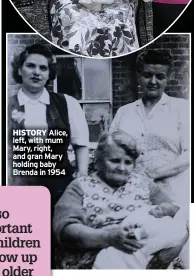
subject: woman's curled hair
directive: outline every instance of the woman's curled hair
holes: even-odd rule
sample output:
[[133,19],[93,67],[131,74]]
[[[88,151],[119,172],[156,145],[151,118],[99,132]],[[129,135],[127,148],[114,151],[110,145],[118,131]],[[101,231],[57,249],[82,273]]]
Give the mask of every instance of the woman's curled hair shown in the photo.
[[137,58],[136,63],[137,72],[140,73],[141,73],[144,67],[144,64],[158,64],[165,65],[169,66],[169,71],[170,73],[173,69],[173,60],[171,55],[167,50],[161,49],[150,49],[139,54]]
[[24,51],[22,51],[19,55],[15,55],[13,60],[11,64],[12,66],[12,75],[16,83],[22,83],[22,77],[19,75],[18,71],[23,65],[28,56],[32,54],[38,54],[43,56],[48,59],[49,73],[49,81],[48,79],[47,84],[51,79],[51,81],[55,79],[56,75],[56,64],[54,63],[52,51],[47,46],[40,44],[32,44],[34,45],[28,46],[26,47]]
[[98,141],[98,145],[95,154],[95,161],[97,169],[103,164],[104,157],[110,152],[112,146],[115,145],[123,149],[126,153],[129,156],[136,160],[140,154],[136,146],[136,143],[133,137],[127,133],[121,130],[117,130],[119,131],[109,132],[103,133],[100,137]]

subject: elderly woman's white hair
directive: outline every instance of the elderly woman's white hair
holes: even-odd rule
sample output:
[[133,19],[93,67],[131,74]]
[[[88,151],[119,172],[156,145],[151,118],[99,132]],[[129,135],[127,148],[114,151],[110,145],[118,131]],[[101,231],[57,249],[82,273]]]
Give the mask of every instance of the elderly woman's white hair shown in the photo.
[[105,132],[99,137],[98,144],[95,154],[95,161],[96,169],[100,170],[103,169],[103,161],[105,156],[111,151],[113,146],[117,146],[121,148],[125,151],[127,155],[134,159],[134,161],[138,158],[139,154],[140,154],[136,146],[136,142],[132,136],[131,136],[127,133],[123,131],[119,130],[120,131],[110,132]]

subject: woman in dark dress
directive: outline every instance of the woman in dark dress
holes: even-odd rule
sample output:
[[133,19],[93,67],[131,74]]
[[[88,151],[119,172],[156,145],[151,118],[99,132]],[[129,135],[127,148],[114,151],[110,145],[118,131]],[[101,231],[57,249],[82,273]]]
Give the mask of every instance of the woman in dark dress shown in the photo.
[[[65,94],[49,93],[45,87],[49,81],[54,80],[56,75],[53,59],[53,55],[49,48],[40,44],[35,44],[28,47],[17,56],[16,55],[12,63],[13,70],[12,74],[15,81],[21,85],[18,92],[8,100],[9,106],[8,123],[10,140],[9,145],[10,149],[9,153],[10,165],[10,179],[8,185],[31,185],[35,186],[39,185],[47,187],[51,194],[51,205],[53,207],[67,186],[73,178],[73,172],[75,177],[80,176],[87,175],[88,165],[88,128],[84,114],[77,100],[72,97]],[[13,145],[13,131],[18,130],[37,130],[41,130],[41,135],[32,136],[32,133],[27,133],[24,137],[23,143]],[[74,147],[77,169],[75,173],[70,164],[67,151],[70,144]],[[24,169],[23,175],[17,172],[22,168],[18,167],[17,163],[22,161],[13,159],[14,155],[25,153],[25,158],[22,162],[30,161]],[[31,147],[31,152],[27,153],[27,147],[23,148],[23,152],[20,152],[24,144]],[[38,150],[42,147],[48,149],[42,153]],[[40,175],[40,169],[45,171],[44,176]],[[49,138],[53,138],[53,143],[47,143]],[[30,142],[33,138],[37,139],[35,144]],[[27,171],[35,170],[30,176]],[[47,167],[52,163],[56,162],[55,166]],[[60,139],[60,143],[54,143],[56,139]],[[36,158],[38,155],[38,160],[31,158]]]

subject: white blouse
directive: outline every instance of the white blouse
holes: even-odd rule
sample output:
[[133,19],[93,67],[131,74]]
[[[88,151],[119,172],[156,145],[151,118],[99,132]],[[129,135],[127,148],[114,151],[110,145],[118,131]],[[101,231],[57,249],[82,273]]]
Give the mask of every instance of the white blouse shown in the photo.
[[[145,112],[142,100],[138,100],[135,102],[124,106],[119,109],[114,119],[110,128],[111,132],[118,130],[122,130],[126,132],[136,140],[137,146],[141,153],[139,157],[136,161],[136,168],[143,168],[152,173],[165,166],[169,165],[182,153],[189,150],[190,146],[190,133],[189,102],[186,100],[167,96],[164,92],[162,97],[149,113],[147,116]],[[161,186],[165,192],[172,197],[175,201],[180,202],[189,203],[189,170],[185,170],[185,171],[172,177],[166,178],[160,181]]]
[[[48,128],[46,116],[46,105],[50,105],[50,99],[48,91],[45,89],[39,98],[35,100],[30,98],[23,93],[22,89],[20,89],[17,95],[18,99],[19,105],[24,105],[25,115],[25,127],[29,129],[34,127],[47,129]],[[68,95],[64,95],[67,102],[69,120],[70,126],[70,130],[71,134],[70,141],[72,145],[89,146],[89,133],[88,126],[86,120],[85,115],[78,101],[74,98]]]
[[[120,129],[130,134],[135,138],[138,148],[149,157],[146,161],[149,162],[150,154],[156,154],[158,158],[157,151],[160,156],[162,152],[166,155],[167,159],[172,160],[176,156],[189,149],[189,111],[189,103],[187,100],[170,97],[164,93],[162,97],[149,113],[147,116],[145,112],[142,100],[138,100],[135,102],[124,106],[119,109],[116,114],[111,125],[110,130],[112,132]],[[154,160],[154,166],[157,165]],[[154,156],[151,157],[152,161]]]

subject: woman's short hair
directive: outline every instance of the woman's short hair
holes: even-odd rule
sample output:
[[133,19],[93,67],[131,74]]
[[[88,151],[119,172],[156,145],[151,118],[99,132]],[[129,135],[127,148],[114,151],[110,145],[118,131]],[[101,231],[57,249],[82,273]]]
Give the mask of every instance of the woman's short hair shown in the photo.
[[22,77],[19,75],[18,70],[18,69],[22,67],[25,61],[30,54],[38,54],[43,56],[47,58],[48,59],[49,73],[49,80],[47,81],[47,85],[50,80],[54,80],[56,76],[56,67],[54,63],[52,51],[47,47],[45,45],[39,44],[34,44],[26,47],[25,50],[20,53],[20,54],[15,56],[11,64],[13,69],[12,74],[13,77],[16,82],[21,84],[22,82]]
[[98,145],[95,154],[95,158],[96,168],[99,169],[103,163],[104,158],[110,151],[112,146],[117,146],[123,149],[126,153],[129,156],[135,160],[137,159],[140,153],[139,152],[136,146],[136,142],[135,142],[134,138],[127,133],[121,130],[119,130],[119,131],[103,133],[100,137],[98,141]]
[[137,72],[140,73],[141,73],[144,67],[144,64],[155,64],[168,65],[169,67],[169,72],[171,72],[173,68],[173,60],[171,55],[167,50],[159,49],[153,50],[155,49],[150,49],[139,54],[137,58],[136,63]]

